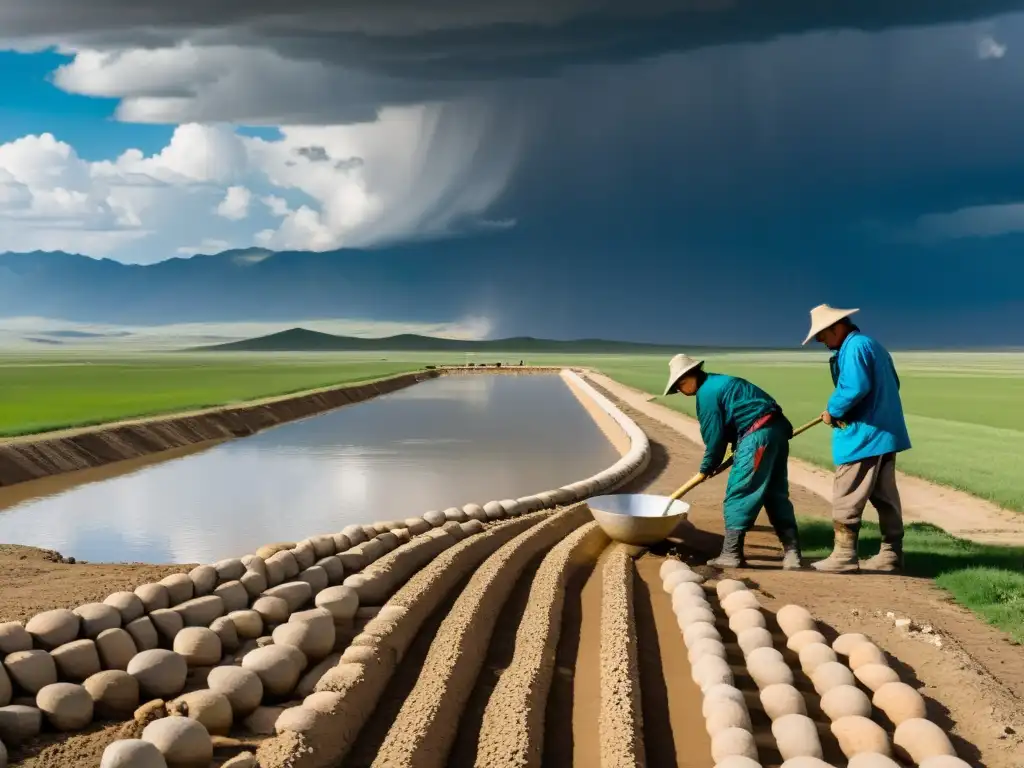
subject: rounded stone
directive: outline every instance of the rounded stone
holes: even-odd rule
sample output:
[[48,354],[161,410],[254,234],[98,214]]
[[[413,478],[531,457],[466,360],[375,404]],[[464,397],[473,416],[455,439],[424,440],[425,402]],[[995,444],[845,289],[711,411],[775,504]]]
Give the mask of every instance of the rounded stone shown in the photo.
[[271,586],[265,572],[263,573],[252,570],[247,570],[243,575],[239,581],[247,593],[248,598],[254,599]]
[[52,651],[51,655],[56,665],[59,678],[75,682],[80,682],[101,670],[100,658],[94,640],[83,639],[67,643]]
[[315,595],[329,586],[329,578],[324,568],[314,565],[300,573],[297,579],[310,585],[312,595]]
[[193,592],[194,596],[203,596],[211,594],[217,585],[218,578],[216,569],[210,565],[200,565],[188,572],[188,575],[193,584]]
[[894,682],[899,682],[899,678],[896,672],[886,665],[872,664],[867,664],[858,668],[854,674],[857,680],[867,688],[873,692],[877,691],[886,684]]
[[55,683],[40,690],[36,697],[37,706],[54,728],[59,731],[75,731],[84,728],[92,721],[94,709],[93,699],[83,686],[70,683]]
[[170,592],[163,584],[150,583],[141,585],[134,590],[134,594],[140,599],[147,613],[157,610],[170,608]]
[[810,677],[814,687],[820,696],[824,696],[831,689],[841,685],[855,685],[854,676],[846,666],[838,662],[830,662],[821,663]]
[[264,595],[256,600],[252,606],[252,610],[258,614],[266,624],[278,624],[286,621],[290,615],[291,611],[288,603],[284,598],[270,595]]
[[231,728],[233,721],[233,711],[228,699],[224,694],[208,689],[203,689],[181,695],[168,704],[168,711],[189,718],[198,722],[212,735],[227,735]]
[[309,538],[313,546],[315,555],[319,560],[334,555],[336,550],[333,538],[328,535],[320,535]]
[[120,591],[109,595],[104,601],[105,604],[117,610],[121,615],[121,624],[125,625],[141,617],[145,614],[145,607],[142,601],[134,592]]
[[323,569],[328,578],[328,586],[333,585],[340,584],[343,580],[345,576],[345,570],[342,562],[337,556],[333,555],[318,560],[315,566]]
[[148,616],[144,616],[128,624],[125,629],[131,637],[136,647],[137,651],[149,650],[158,647],[159,643],[159,637],[156,629],[151,620]]
[[97,673],[84,681],[83,686],[93,700],[96,713],[101,718],[117,719],[128,717],[138,708],[140,701],[140,689],[137,680],[126,672],[119,670],[108,670]]
[[340,586],[329,587],[317,594],[314,602],[317,607],[327,610],[333,617],[335,621],[345,621],[353,618],[359,607],[358,593],[350,587]]
[[773,645],[773,639],[770,633],[767,629],[760,627],[751,627],[740,632],[737,636],[737,642],[746,658],[754,650],[761,648],[771,648]]
[[318,660],[328,655],[334,647],[336,636],[333,615],[325,609],[319,608],[311,611],[293,615],[288,622],[274,629],[272,636],[276,645],[289,645],[299,649],[307,659]]
[[239,580],[248,568],[241,558],[227,558],[216,562],[213,566],[217,575],[218,583],[224,583]]
[[883,712],[894,725],[898,726],[906,720],[915,719],[923,719],[927,717],[926,703],[920,693],[904,682],[890,682],[880,687],[873,695],[871,703]]
[[779,683],[764,687],[760,693],[760,700],[765,712],[772,721],[788,715],[807,715],[806,703],[802,694],[791,684]]
[[717,765],[728,757],[737,756],[746,757],[753,760],[758,758],[757,748],[752,733],[741,728],[727,728],[712,736],[711,748],[712,758]]
[[729,595],[737,591],[748,590],[747,585],[740,581],[735,579],[723,579],[716,584],[716,592],[720,601]]
[[32,649],[32,637],[26,630],[22,624],[18,622],[6,622],[0,624],[0,660],[8,654]]
[[850,716],[871,717],[872,703],[859,687],[847,685],[839,685],[826,692],[821,698],[820,705],[822,710],[831,721]]
[[222,653],[231,653],[237,650],[240,645],[240,641],[235,624],[229,617],[225,616],[214,620],[208,628],[215,633],[221,642]]
[[207,768],[213,759],[213,746],[211,737],[204,727],[197,721],[184,717],[166,717],[152,722],[143,729],[142,739],[151,743],[163,754],[169,768]]
[[99,635],[95,642],[102,668],[108,670],[126,670],[128,664],[138,651],[136,644],[129,632],[124,629],[115,628],[106,630]]
[[848,663],[850,668],[855,671],[860,667],[869,664],[889,665],[885,655],[874,643],[868,642],[863,642],[854,647],[848,657]]
[[54,609],[33,616],[27,623],[25,629],[39,648],[47,650],[55,648],[70,642],[78,637],[80,626],[80,619],[74,612],[64,609]]
[[227,617],[234,625],[238,637],[242,639],[254,639],[260,637],[263,633],[264,623],[263,618],[256,610],[242,610],[230,613]]
[[805,715],[791,714],[782,717],[772,722],[771,729],[779,751],[784,761],[799,757],[811,757],[819,759],[823,759],[823,751],[815,722]]
[[163,756],[156,746],[140,739],[125,739],[116,741],[106,747],[101,758],[100,768],[167,768],[167,764]]
[[756,628],[766,628],[766,621],[762,611],[755,609],[743,609],[733,614],[729,619],[729,627],[737,635],[749,629]]
[[17,745],[34,738],[40,733],[42,726],[42,713],[37,707],[21,705],[9,705],[0,708],[0,740],[9,745]]
[[803,647],[813,644],[827,644],[826,638],[821,633],[816,630],[805,630],[795,634],[787,640],[787,648],[795,653],[799,653]]
[[798,655],[801,667],[805,674],[809,676],[813,675],[814,671],[822,664],[837,661],[837,657],[834,651],[828,646],[822,643],[812,643],[805,646],[800,650]]
[[32,650],[12,653],[5,658],[3,663],[12,681],[16,683],[21,689],[31,694],[35,694],[44,687],[58,681],[57,669],[54,660],[50,654],[43,650]]
[[730,594],[721,600],[721,605],[728,618],[741,611],[749,609],[756,610],[760,610],[760,604],[755,594],[749,590],[742,590]]
[[251,651],[242,659],[242,667],[258,675],[263,685],[265,692],[275,696],[285,696],[293,691],[306,664],[305,656],[296,648],[292,646],[270,645]]
[[223,611],[225,614],[238,610],[243,610],[249,607],[249,594],[244,585],[239,581],[236,580],[222,583],[214,589],[214,595],[220,598],[223,603]]
[[138,653],[128,665],[127,672],[137,680],[143,692],[154,697],[166,699],[177,695],[184,687],[188,673],[188,666],[184,657],[175,652],[161,649],[156,649]]
[[702,584],[705,580],[703,576],[691,570],[687,569],[685,570],[675,570],[666,576],[662,584],[664,591],[671,594],[680,584],[687,583]]
[[444,510],[443,514],[446,520],[460,523],[468,520],[467,516],[463,510],[457,507],[451,507]]
[[175,606],[173,610],[181,615],[186,627],[208,627],[213,620],[225,614],[225,607],[224,602],[218,595],[208,595],[188,600]]
[[160,580],[159,584],[166,588],[169,599],[169,606],[173,606],[186,601],[192,598],[194,594],[194,584],[187,574],[181,573],[172,574]]
[[[872,720],[866,717],[853,715],[840,718],[831,723],[831,732],[835,737],[844,755],[848,758],[860,753],[891,754],[889,738],[884,729]],[[914,764],[918,764],[920,759],[914,759]],[[897,736],[899,731],[897,726]]]
[[216,665],[222,657],[222,644],[216,632],[206,627],[186,627],[174,638],[173,651],[184,658],[188,667],[207,667]]
[[289,611],[292,612],[299,610],[306,604],[312,600],[313,596],[311,585],[303,581],[295,581],[285,583],[268,589],[263,596],[279,597],[285,600],[288,605]]
[[81,619],[81,634],[87,638],[94,639],[101,633],[108,629],[121,627],[121,614],[117,609],[103,603],[89,603],[78,607],[73,612]]
[[424,513],[422,517],[429,524],[434,527],[441,527],[448,519],[443,511],[431,510]]
[[721,635],[717,629],[711,624],[701,622],[687,626],[683,631],[684,643],[688,649],[701,639],[713,639],[721,641]]
[[863,633],[847,633],[837,637],[831,646],[838,655],[848,657],[854,648],[859,644],[870,641]]
[[483,507],[477,504],[471,503],[472,504],[467,504],[462,507],[463,511],[470,520],[475,520],[480,522],[484,522],[488,519]]
[[816,623],[809,611],[801,606],[790,604],[779,609],[776,617],[779,626],[788,638],[793,636],[802,631],[816,630]]
[[260,706],[263,696],[263,685],[259,675],[249,669],[231,666],[219,666],[210,671],[207,680],[207,684],[210,690],[223,694],[229,702],[236,717],[241,718],[250,714]]
[[184,626],[184,620],[181,614],[169,609],[159,609],[149,613],[149,618],[156,630],[159,636],[164,639],[167,643],[171,643],[176,635]]
[[908,757],[914,764],[921,765],[927,760],[944,756],[955,757],[956,753],[946,733],[936,724],[927,719],[919,718],[906,719],[896,727],[893,738],[893,742],[899,752]]

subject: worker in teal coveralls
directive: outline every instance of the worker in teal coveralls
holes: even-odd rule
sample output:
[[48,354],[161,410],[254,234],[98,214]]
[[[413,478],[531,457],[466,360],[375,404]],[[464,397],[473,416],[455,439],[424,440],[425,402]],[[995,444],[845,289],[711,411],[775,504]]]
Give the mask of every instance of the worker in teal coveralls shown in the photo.
[[670,362],[670,375],[664,394],[680,393],[696,397],[696,408],[702,438],[706,447],[696,480],[702,480],[722,464],[728,443],[733,445],[734,462],[729,475],[724,503],[725,536],[721,555],[707,564],[722,567],[740,567],[744,565],[743,546],[746,532],[750,530],[763,506],[783,547],[783,568],[791,570],[803,567],[794,508],[789,496],[787,463],[793,427],[776,401],[763,390],[740,377],[704,372],[704,362],[677,354]]

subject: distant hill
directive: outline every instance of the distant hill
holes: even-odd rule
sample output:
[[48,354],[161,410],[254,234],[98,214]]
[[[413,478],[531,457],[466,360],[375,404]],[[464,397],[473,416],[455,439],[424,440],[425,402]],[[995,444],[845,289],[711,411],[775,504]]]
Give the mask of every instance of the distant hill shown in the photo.
[[661,345],[592,339],[562,341],[524,337],[479,341],[458,340],[408,334],[379,338],[364,338],[334,335],[301,328],[292,329],[246,340],[196,348],[196,351],[237,352],[399,351],[406,352],[470,352],[565,353],[611,354],[674,353],[676,348]]

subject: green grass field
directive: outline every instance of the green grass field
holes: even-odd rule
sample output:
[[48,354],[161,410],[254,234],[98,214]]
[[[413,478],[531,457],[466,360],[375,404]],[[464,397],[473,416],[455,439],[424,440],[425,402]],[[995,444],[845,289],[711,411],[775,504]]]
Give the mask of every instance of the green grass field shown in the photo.
[[[250,354],[156,354],[114,355],[56,352],[32,356],[0,357],[0,435],[14,435],[237,402],[329,385],[365,381],[410,370],[432,363],[489,362],[584,365],[600,369],[618,381],[658,395],[662,390],[668,362],[662,355],[607,356],[392,353]],[[896,357],[914,450],[901,454],[900,467],[906,472],[968,492],[1014,510],[1024,511],[1024,414],[1024,354],[897,353]],[[743,376],[760,385],[779,400],[794,423],[806,421],[820,413],[832,389],[824,353],[714,353],[707,360],[707,368]],[[793,455],[826,467],[831,466],[828,430],[818,427],[792,441]],[[693,416],[693,400],[676,395],[661,402]]]
[[[935,580],[938,586],[948,591],[955,601],[972,611],[985,621],[1005,632],[1018,644],[1024,643],[1024,548],[987,546],[958,539],[931,525],[916,523],[907,526],[905,541],[905,568],[909,575]],[[801,518],[799,522],[804,554],[811,559],[825,558],[831,550],[833,532],[829,522],[814,518]],[[877,525],[869,523],[864,526],[859,544],[860,556],[865,559],[878,551],[880,537]]]
[[421,363],[371,359],[366,357],[292,356],[286,357],[237,355],[199,356],[184,355],[90,356],[51,355],[0,359],[0,435],[11,436],[234,403],[332,385],[365,382],[421,368]]
[[[662,356],[485,355],[401,353],[247,354],[112,354],[56,353],[0,358],[0,435],[13,435],[232,403],[336,384],[363,382],[435,364],[491,362],[589,366],[600,370],[623,383],[657,395],[662,391],[668,361]],[[1015,510],[1024,512],[1024,407],[1024,354],[939,354],[907,353],[895,355],[914,449],[900,456],[900,468],[910,473],[973,493]],[[1020,642],[1024,642],[1024,550],[977,545],[954,538],[930,526],[911,525],[906,539],[909,572],[935,581],[955,599]],[[777,397],[795,424],[809,420],[821,412],[832,389],[824,353],[721,353],[708,356],[707,369],[745,376]],[[831,468],[828,430],[819,427],[793,440],[794,455]],[[801,525],[807,556],[820,557],[828,553],[832,536],[829,524],[820,520],[804,520]],[[692,400],[677,395],[661,401],[692,416]],[[877,528],[868,525],[862,542],[869,553],[877,546]]]

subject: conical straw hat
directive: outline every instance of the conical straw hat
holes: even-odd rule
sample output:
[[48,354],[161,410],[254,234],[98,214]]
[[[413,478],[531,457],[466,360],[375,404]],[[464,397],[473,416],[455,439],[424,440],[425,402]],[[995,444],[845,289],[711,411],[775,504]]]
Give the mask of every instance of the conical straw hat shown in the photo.
[[668,395],[672,390],[680,379],[687,373],[703,364],[704,360],[696,360],[683,354],[676,354],[669,362],[670,375],[663,395]]
[[813,308],[810,312],[810,330],[802,345],[805,345],[813,339],[817,334],[860,310],[856,308],[852,309],[844,309],[834,308],[827,304],[822,304]]

